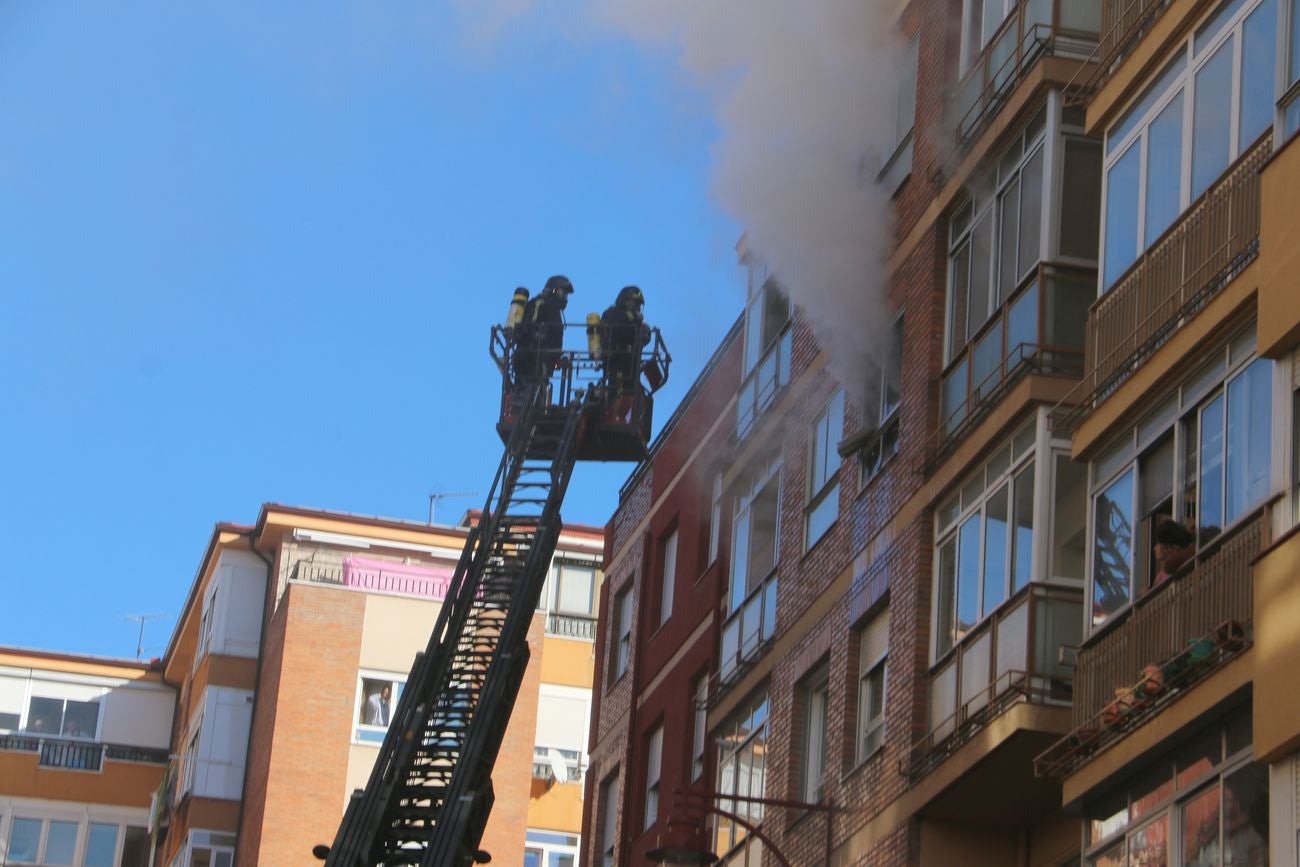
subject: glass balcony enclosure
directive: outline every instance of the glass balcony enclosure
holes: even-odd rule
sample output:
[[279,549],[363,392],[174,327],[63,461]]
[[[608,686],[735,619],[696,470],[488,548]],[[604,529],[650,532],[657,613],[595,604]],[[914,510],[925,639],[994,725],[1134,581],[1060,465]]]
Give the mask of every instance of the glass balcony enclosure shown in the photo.
[[922,755],[1008,699],[1068,703],[1070,699],[1072,671],[1060,662],[1059,647],[1078,644],[1082,631],[1087,471],[1070,459],[1067,441],[1050,439],[1048,410],[1040,408],[995,453],[969,473],[936,509],[935,600],[930,682],[930,732],[920,751]]
[[949,438],[978,419],[982,407],[997,397],[1010,381],[1027,370],[1080,375],[1087,307],[1094,297],[1101,149],[1099,143],[1082,136],[1078,112],[1061,109],[1059,94],[1052,93],[1005,149],[968,184],[968,196],[949,218],[949,272],[944,370],[941,386],[941,438]]
[[1101,0],[963,0],[961,76],[957,86],[956,116],[958,120],[957,137],[960,145],[966,146],[983,130],[1019,80],[1042,56],[1059,55],[1086,58],[1097,44],[1101,15]]

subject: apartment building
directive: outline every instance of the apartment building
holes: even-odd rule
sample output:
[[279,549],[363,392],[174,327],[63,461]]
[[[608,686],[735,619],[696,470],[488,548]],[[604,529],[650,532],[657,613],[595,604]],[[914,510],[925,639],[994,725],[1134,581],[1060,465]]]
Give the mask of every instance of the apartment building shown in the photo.
[[[1295,285],[1300,153],[1289,145],[1300,122],[1300,18],[1294,0],[915,0],[898,4],[896,23],[915,69],[900,88],[898,146],[876,179],[894,193],[897,238],[888,266],[893,338],[877,349],[867,394],[846,394],[830,376],[803,314],[741,246],[750,284],[736,379],[711,367],[695,388],[734,388],[734,433],[718,450],[668,429],[629,483],[611,523],[610,579],[598,649],[605,672],[628,656],[632,692],[617,678],[598,677],[586,864],[661,864],[694,833],[725,864],[1118,866],[1298,863],[1300,704],[1296,699],[1300,470],[1300,286]],[[674,605],[712,611],[677,653],[654,652],[663,572],[658,528],[697,522],[707,501],[718,549],[676,547],[673,573],[716,577]],[[694,490],[656,491],[661,453],[702,446]],[[691,745],[702,721],[706,736],[698,774]]]
[[163,681],[158,666],[137,661],[0,647],[0,865],[65,865],[69,867],[147,867],[151,862],[152,798],[168,764],[175,690]]
[[735,399],[741,361],[741,325],[738,320],[665,425],[650,453],[621,489],[621,507],[607,529],[606,577],[599,602],[605,617],[599,629],[594,687],[599,699],[591,718],[591,765],[588,773],[583,832],[583,864],[635,863],[628,857],[649,848],[672,804],[674,786],[712,780],[705,715],[710,676],[717,671],[721,605],[725,592],[721,528],[723,458],[735,426]]
[[[1077,465],[1086,468],[1089,521],[1085,544],[1087,617],[1075,660],[1072,730],[1036,760],[1041,776],[1062,781],[1064,807],[1083,816],[1083,864],[1298,864],[1296,747],[1300,745],[1300,716],[1294,703],[1300,549],[1296,540],[1300,292],[1294,267],[1297,109],[1293,96],[1300,66],[1300,16],[1293,0],[1136,4],[1109,6],[1099,66],[1086,83],[1086,129],[1104,142],[1099,295],[1089,310],[1083,395],[1065,425]],[[1168,521],[1180,528],[1171,558]]]
[[[216,526],[162,664],[162,677],[178,690],[172,764],[158,794],[156,865],[307,864],[314,845],[332,842],[350,794],[366,783],[415,654],[425,649],[474,515],[452,527],[267,504],[253,526],[222,524]],[[582,778],[587,764],[585,741],[594,658],[594,601],[600,585],[603,535],[599,529],[568,525],[563,532],[530,637],[530,665],[494,771],[496,802],[482,845],[502,863],[560,865],[576,863],[581,831]]]

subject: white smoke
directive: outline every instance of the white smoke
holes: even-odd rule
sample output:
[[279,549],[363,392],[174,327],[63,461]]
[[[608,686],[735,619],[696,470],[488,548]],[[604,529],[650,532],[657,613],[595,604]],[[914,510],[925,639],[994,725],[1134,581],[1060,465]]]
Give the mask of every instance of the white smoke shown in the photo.
[[[806,312],[829,356],[830,370],[853,401],[864,394],[868,374],[887,338],[885,307],[886,263],[894,226],[890,192],[876,185],[874,176],[896,143],[896,99],[903,50],[886,0],[589,0],[571,32],[614,32],[645,45],[677,52],[682,67],[711,97],[720,136],[714,147],[712,191],[723,208],[746,227],[746,248],[770,266],[793,301]],[[476,0],[462,8],[501,27],[503,15],[527,15],[528,0]],[[530,9],[555,23],[555,4]]]

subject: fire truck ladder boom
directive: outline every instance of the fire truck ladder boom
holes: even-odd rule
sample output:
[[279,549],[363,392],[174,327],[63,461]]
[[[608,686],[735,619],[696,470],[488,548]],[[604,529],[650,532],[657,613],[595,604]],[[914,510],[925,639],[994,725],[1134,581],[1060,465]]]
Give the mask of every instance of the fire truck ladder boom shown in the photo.
[[479,523],[470,531],[427,648],[417,655],[365,790],[354,793],[331,848],[317,847],[329,867],[372,867],[379,864],[427,867],[462,867],[484,857],[478,848],[494,797],[490,776],[529,658],[527,635],[561,530],[560,507],[575,465],[589,392],[579,392],[561,407],[548,404],[548,385],[529,386],[516,403],[517,415]]

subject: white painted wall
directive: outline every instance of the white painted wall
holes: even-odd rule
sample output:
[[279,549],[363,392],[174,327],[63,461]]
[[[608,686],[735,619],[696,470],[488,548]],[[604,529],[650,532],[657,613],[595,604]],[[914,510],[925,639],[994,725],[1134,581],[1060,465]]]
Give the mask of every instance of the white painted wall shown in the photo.
[[266,563],[249,551],[226,550],[221,553],[212,578],[205,590],[203,613],[212,619],[212,636],[208,652],[249,658],[257,657],[267,573]]
[[162,749],[169,748],[175,699],[173,690],[163,687],[128,684],[123,686],[110,688],[102,700],[101,721],[101,738],[104,742]]
[[1300,863],[1300,752],[1270,765],[1270,783],[1269,800],[1270,864],[1274,867],[1298,867]]
[[239,799],[241,791],[252,712],[252,691],[215,686],[205,688],[202,704],[203,712],[198,721],[200,730],[197,755],[194,762],[194,776],[192,789],[195,795],[217,798]]
[[156,682],[28,669],[0,667],[0,713],[19,715],[21,725],[28,725],[27,713],[33,697],[99,702],[98,731],[90,734],[102,742],[163,749],[169,748],[176,692],[169,686]]

